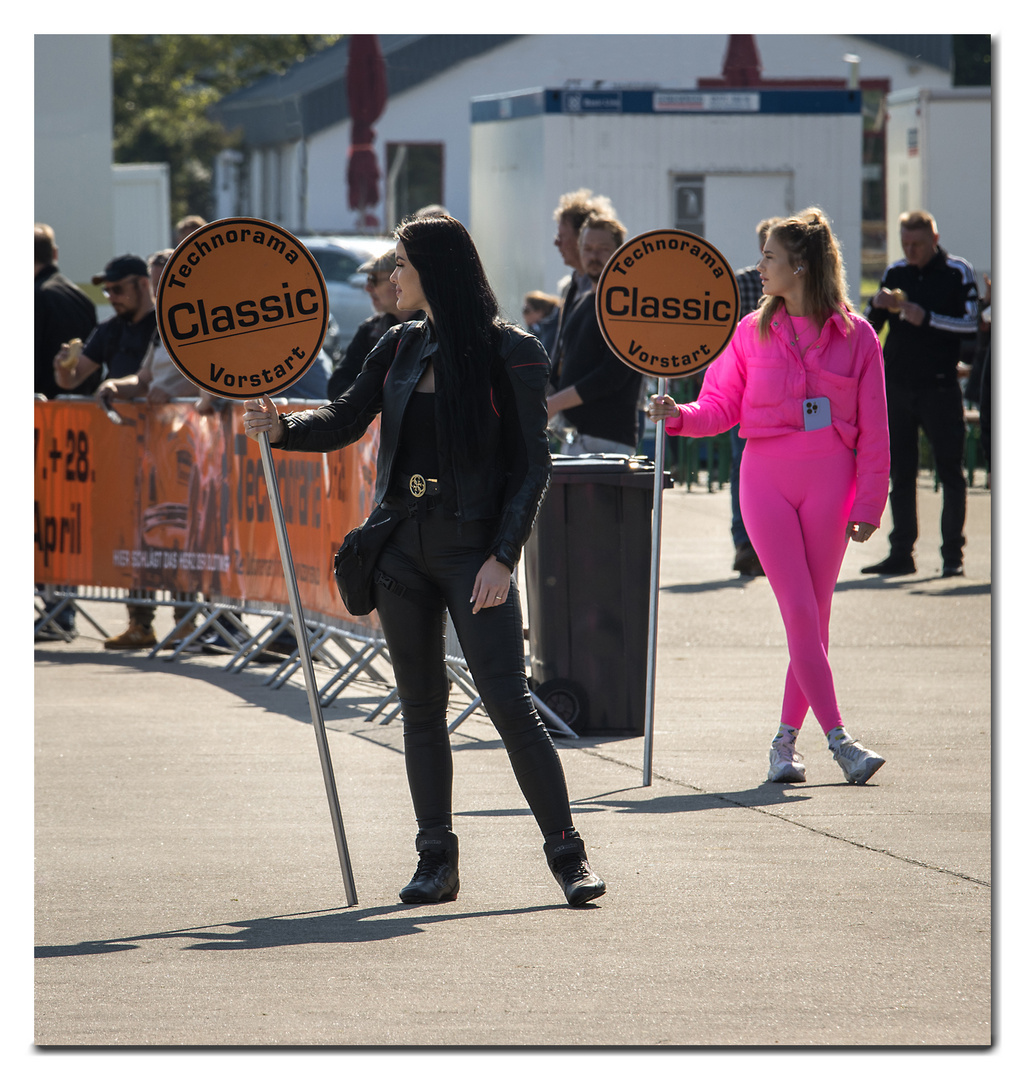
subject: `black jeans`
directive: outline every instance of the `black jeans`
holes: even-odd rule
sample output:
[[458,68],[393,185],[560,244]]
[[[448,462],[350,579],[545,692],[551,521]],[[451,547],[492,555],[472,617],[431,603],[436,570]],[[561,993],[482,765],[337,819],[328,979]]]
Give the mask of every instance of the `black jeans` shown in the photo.
[[918,537],[917,501],[917,482],[919,462],[919,427],[923,430],[932,448],[937,477],[943,493],[941,517],[941,553],[944,565],[960,565],[963,556],[967,482],[963,467],[965,440],[964,406],[960,387],[955,383],[922,389],[908,388],[888,382],[886,387],[888,412],[891,462],[890,469],[891,484],[890,503],[894,526],[889,538],[891,554],[898,557],[911,556]]
[[519,785],[544,836],[573,829],[564,773],[553,741],[533,705],[525,677],[522,615],[515,579],[504,604],[472,614],[471,592],[494,532],[494,521],[456,523],[439,508],[402,522],[389,539],[377,563],[377,569],[408,590],[403,596],[376,583],[375,598],[394,673],[403,716],[406,773],[419,829],[452,825],[452,756],[447,727],[449,684],[445,663],[446,607],[449,612],[469,669],[488,714],[502,738]]

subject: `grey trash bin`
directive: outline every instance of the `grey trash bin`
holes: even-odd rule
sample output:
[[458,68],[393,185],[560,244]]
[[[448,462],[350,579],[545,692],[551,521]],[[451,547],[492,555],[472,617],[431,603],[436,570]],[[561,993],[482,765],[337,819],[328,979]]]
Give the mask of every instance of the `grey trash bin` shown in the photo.
[[[576,457],[553,456],[552,483],[524,552],[531,660],[531,689],[578,734],[629,734],[644,731],[651,548],[655,474],[654,462],[646,458],[599,454]],[[663,487],[672,487],[671,475],[663,473]]]

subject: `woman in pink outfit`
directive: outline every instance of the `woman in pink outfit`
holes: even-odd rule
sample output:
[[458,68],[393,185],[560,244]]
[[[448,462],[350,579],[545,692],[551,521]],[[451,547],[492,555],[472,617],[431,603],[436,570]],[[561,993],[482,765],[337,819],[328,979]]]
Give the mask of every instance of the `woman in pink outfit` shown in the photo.
[[839,710],[828,655],[828,631],[832,598],[848,540],[864,543],[879,526],[888,493],[889,448],[882,354],[875,330],[849,306],[840,251],[824,213],[814,207],[775,224],[764,244],[759,268],[764,295],[757,310],[743,319],[726,350],[708,367],[697,402],[680,406],[667,395],[652,396],[648,410],[653,419],[666,419],[666,433],[702,437],[727,431],[739,422],[741,437],[747,440],[741,466],[741,510],[750,538],[778,602],[787,637],[790,662],[786,676],[780,726],[770,748],[769,782],[804,782],[805,770],[794,744],[810,707],[826,735],[829,746],[848,783],[864,784],[885,762],[846,734]]

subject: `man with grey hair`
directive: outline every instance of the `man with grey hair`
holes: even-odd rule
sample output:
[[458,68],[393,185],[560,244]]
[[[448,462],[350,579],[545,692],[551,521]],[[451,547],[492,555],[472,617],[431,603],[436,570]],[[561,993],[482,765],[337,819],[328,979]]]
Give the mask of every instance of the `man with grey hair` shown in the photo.
[[553,358],[553,391],[548,398],[548,411],[550,422],[559,414],[569,429],[561,452],[574,456],[591,453],[635,454],[639,438],[639,400],[643,375],[622,362],[607,344],[599,326],[595,301],[595,287],[608,261],[626,239],[626,229],[614,216],[592,213],[580,229],[579,261],[588,278],[589,288],[578,296],[565,316],[562,335]]
[[553,381],[557,380],[559,372],[555,362],[559,349],[565,317],[580,296],[594,288],[581,263],[579,247],[580,232],[585,221],[594,212],[609,218],[616,218],[616,213],[611,201],[604,195],[595,195],[589,188],[581,188],[562,195],[553,215],[557,225],[554,243],[570,272],[568,279],[561,291],[562,304],[550,356],[553,362]]

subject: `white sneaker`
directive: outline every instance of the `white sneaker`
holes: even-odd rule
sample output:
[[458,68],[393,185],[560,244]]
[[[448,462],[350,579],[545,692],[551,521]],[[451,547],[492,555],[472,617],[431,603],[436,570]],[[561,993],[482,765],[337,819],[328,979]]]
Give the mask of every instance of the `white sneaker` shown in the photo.
[[831,746],[834,759],[840,767],[848,784],[865,784],[885,762],[884,758],[845,735]]
[[796,729],[781,727],[780,731],[774,739],[770,747],[769,759],[770,761],[767,782],[784,783],[800,783],[806,781],[805,768],[801,755],[795,750]]

